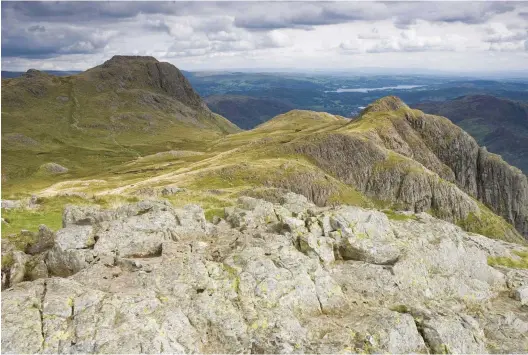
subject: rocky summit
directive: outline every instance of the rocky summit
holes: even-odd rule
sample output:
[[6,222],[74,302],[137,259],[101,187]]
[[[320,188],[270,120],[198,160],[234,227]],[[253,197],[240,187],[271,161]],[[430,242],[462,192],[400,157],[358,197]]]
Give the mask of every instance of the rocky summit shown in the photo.
[[[381,211],[351,206],[317,207],[301,194],[285,193],[274,203],[246,196],[240,197],[236,205],[225,209],[225,216],[208,222],[201,207],[191,204],[178,209],[164,200],[146,200],[109,209],[92,206],[66,206],[63,215],[63,228],[54,233],[42,226],[30,255],[14,250],[10,267],[2,276],[2,353],[414,353],[515,353],[528,351],[528,271],[519,267],[528,264],[528,248],[465,232],[461,228],[423,213]],[[5,242],[3,252],[12,247]]]

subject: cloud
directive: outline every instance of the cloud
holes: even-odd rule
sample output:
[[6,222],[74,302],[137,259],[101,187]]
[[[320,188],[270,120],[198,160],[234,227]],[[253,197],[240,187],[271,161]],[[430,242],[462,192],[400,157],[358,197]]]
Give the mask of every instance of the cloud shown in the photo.
[[29,32],[45,32],[46,30],[47,29],[43,26],[39,25],[32,25],[34,26],[30,26],[28,29]]
[[515,4],[499,2],[456,2],[427,2],[340,2],[334,3],[330,2],[288,3],[254,3],[241,13],[235,15],[235,26],[255,30],[263,30],[279,28],[301,28],[310,29],[314,26],[336,24],[357,21],[371,21],[393,19],[398,28],[407,28],[418,20],[442,23],[453,23],[458,22],[470,24],[484,23],[493,16],[515,10]]
[[98,30],[86,31],[85,28],[73,26],[59,26],[55,27],[33,26],[26,31],[20,27],[6,28],[2,28],[2,57],[22,57],[29,58],[33,57],[42,58],[49,58],[61,54],[88,54],[97,52],[103,50],[112,38],[117,35],[117,31],[106,31]]
[[343,42],[340,43],[338,47],[341,52],[348,54],[357,54],[365,52],[364,46],[364,42],[363,40],[359,38],[354,38],[356,39],[347,40]]
[[528,29],[516,30],[510,30],[505,24],[501,23],[490,23],[486,29],[487,35],[483,40],[489,43],[515,42],[524,40],[528,38]]
[[291,40],[288,35],[277,30],[271,31],[267,33],[250,33],[242,31],[239,29],[233,29],[232,33],[223,31],[217,33],[201,34],[196,34],[188,40],[182,41],[175,41],[168,51],[167,56],[172,57],[199,56],[212,56],[219,53],[225,53],[246,52],[272,48],[281,48],[291,45]]
[[[383,58],[392,63],[397,54],[381,56],[370,53],[415,53],[399,59],[409,64],[422,55],[426,57],[430,51],[438,58],[438,52],[463,53],[468,62],[474,62],[478,53],[509,52],[521,51],[525,55],[527,5],[520,2],[305,2],[298,1],[246,2],[227,1],[213,2],[129,2],[119,1],[97,2],[2,2],[2,62],[12,67],[53,62],[77,68],[90,66],[116,54],[141,54],[158,56],[191,66],[197,63],[214,66],[221,62],[207,60],[213,58],[237,59],[244,65],[278,65],[282,61],[290,60],[293,66],[301,65],[328,66],[335,61],[351,65],[339,55],[361,54],[364,58]],[[54,58],[46,62],[41,58]]]
[[515,52],[522,51],[526,50],[526,41],[524,42],[498,42],[490,43],[489,50],[495,52]]
[[402,26],[414,24],[418,20],[423,20],[431,22],[449,23],[453,23],[457,22],[469,24],[477,24],[486,22],[495,15],[501,14],[515,10],[515,4],[506,2],[438,2],[429,1],[425,2],[414,3],[412,7],[406,3],[395,3],[396,10],[397,14],[395,24]]
[[362,33],[358,35],[358,38],[361,39],[380,39],[384,37],[380,34],[379,29],[375,28],[372,28],[370,32]]
[[391,36],[387,37],[358,35],[356,39],[349,40],[345,42],[341,42],[337,49],[346,54],[371,53],[409,52],[442,51],[456,51],[457,45],[465,38],[458,36],[421,36],[417,34],[416,30],[412,29],[403,31],[397,36]]

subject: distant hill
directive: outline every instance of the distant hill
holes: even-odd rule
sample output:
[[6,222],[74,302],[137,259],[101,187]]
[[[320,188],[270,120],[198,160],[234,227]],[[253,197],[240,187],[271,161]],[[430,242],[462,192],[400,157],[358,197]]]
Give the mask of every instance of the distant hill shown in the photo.
[[528,172],[528,104],[487,95],[471,95],[445,101],[428,101],[415,104],[414,107],[428,113],[445,116],[469,133],[477,140],[479,144],[487,147],[489,151],[500,155],[511,164],[518,167],[526,173]]
[[2,178],[5,188],[13,184],[21,184],[28,177],[40,182],[56,177],[43,179],[41,165],[45,163],[56,163],[66,168],[70,177],[98,174],[123,161],[165,150],[200,150],[203,139],[215,139],[225,134],[240,131],[237,127],[224,118],[211,112],[180,71],[171,64],[159,62],[153,57],[115,56],[103,64],[76,75],[59,77],[35,70],[30,70],[19,78],[2,79]]
[[293,104],[273,98],[262,98],[238,95],[214,95],[205,98],[206,105],[213,111],[227,118],[232,122],[244,129],[251,129],[277,115],[291,110],[295,108]]
[[[41,71],[43,72],[51,75],[60,76],[68,76],[78,74],[82,72],[83,71],[65,71],[45,70]],[[15,78],[23,76],[26,72],[12,71],[1,71],[1,77],[4,79],[11,78]]]

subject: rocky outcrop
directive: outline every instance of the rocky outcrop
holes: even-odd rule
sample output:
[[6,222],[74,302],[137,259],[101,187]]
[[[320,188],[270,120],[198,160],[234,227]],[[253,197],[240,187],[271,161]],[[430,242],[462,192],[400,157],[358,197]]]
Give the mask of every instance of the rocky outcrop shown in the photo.
[[147,56],[128,56],[116,55],[100,66],[91,70],[98,72],[100,77],[106,82],[113,81],[124,87],[128,85],[139,86],[143,88],[152,88],[163,92],[190,107],[199,109],[208,110],[206,106],[179,69],[170,63],[160,62],[153,57]]
[[[416,212],[431,211],[437,216],[451,222],[462,223],[470,216],[481,214],[482,208],[475,200],[480,201],[515,227],[519,233],[528,236],[528,181],[521,171],[510,166],[497,156],[480,147],[472,137],[445,118],[424,114],[419,111],[410,109],[396,97],[388,97],[377,101],[367,108],[359,119],[348,124],[345,129],[316,134],[306,139],[292,141],[290,146],[294,151],[310,158],[319,166],[342,181],[353,186],[366,195],[378,201],[387,202],[399,208]],[[515,241],[513,230],[508,238]]]
[[249,197],[240,198],[238,206],[226,210],[226,219],[215,218],[216,224],[205,222],[201,208],[193,205],[178,210],[165,202],[145,201],[111,210],[69,206],[65,213],[63,230],[58,231],[53,248],[42,255],[51,275],[29,282],[21,282],[2,292],[2,348],[4,353],[99,353],[103,352],[118,353],[296,353],[379,352],[402,353],[427,352],[479,353],[492,352],[525,352],[528,348],[526,333],[528,313],[521,306],[525,299],[524,287],[528,286],[528,274],[502,266],[490,267],[486,258],[498,256],[515,258],[528,251],[520,246],[465,233],[462,229],[424,213],[388,213],[349,206],[317,207],[302,196],[289,193],[277,204]]
[[484,147],[479,147],[476,141],[468,134],[445,118],[425,114],[414,111],[405,115],[407,120],[432,152],[453,172],[456,184],[467,193],[483,202],[493,211],[503,217],[523,234],[528,237],[528,179],[520,170],[509,165],[498,156],[488,152]]
[[520,171],[510,166],[499,157],[497,155],[487,152],[485,148],[480,148],[477,160],[477,197],[498,214],[502,216],[526,236],[528,236],[528,178]]
[[53,174],[51,175],[62,174],[67,173],[69,169],[59,164],[52,162],[48,163],[45,163],[39,167],[39,172],[47,174]]

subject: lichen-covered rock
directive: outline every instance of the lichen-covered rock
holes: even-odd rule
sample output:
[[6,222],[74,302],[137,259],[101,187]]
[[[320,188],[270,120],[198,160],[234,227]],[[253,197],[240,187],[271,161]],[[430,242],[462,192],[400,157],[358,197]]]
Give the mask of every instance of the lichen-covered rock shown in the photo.
[[440,316],[434,316],[424,321],[422,325],[424,337],[430,348],[433,353],[441,354],[446,353],[479,354],[487,353],[484,340],[484,333],[480,328],[476,320],[471,317],[466,315],[458,316],[451,315],[450,317]]
[[[229,212],[232,224],[221,222],[215,225],[206,222],[202,208],[192,205],[177,209],[164,202],[144,201],[105,211],[69,207],[66,227],[58,231],[53,248],[31,257],[25,262],[24,281],[2,292],[2,348],[5,353],[276,353],[416,353],[433,352],[484,353],[489,351],[522,352],[528,349],[525,335],[528,330],[527,312],[510,293],[523,287],[528,279],[522,271],[487,265],[487,258],[525,250],[522,246],[469,235],[460,228],[422,213],[397,220],[388,219],[384,213],[348,206],[321,209],[306,203],[293,203],[295,211],[260,200],[241,198],[240,205]],[[63,277],[46,277],[46,266],[50,275]],[[245,223],[236,225],[234,217]]]
[[13,261],[10,267],[9,280],[9,285],[12,286],[23,281],[25,276],[26,270],[26,264],[29,259],[28,255],[20,251],[13,251],[12,254]]
[[521,286],[514,290],[513,295],[516,300],[520,301],[522,305],[528,305],[528,286]]
[[85,249],[90,247],[94,245],[94,231],[92,225],[73,225],[59,230],[56,235],[55,245],[64,250],[69,249]]
[[166,186],[161,189],[161,195],[164,196],[169,196],[182,192],[186,191],[184,190],[186,189],[175,186]]
[[45,163],[39,167],[39,172],[55,175],[58,174],[63,174],[69,171],[69,169],[59,164],[52,162],[48,163]]
[[55,240],[55,236],[54,232],[44,225],[40,225],[39,230],[37,234],[37,240],[35,244],[32,244],[27,247],[26,250],[27,253],[33,255],[41,253],[53,247]]

